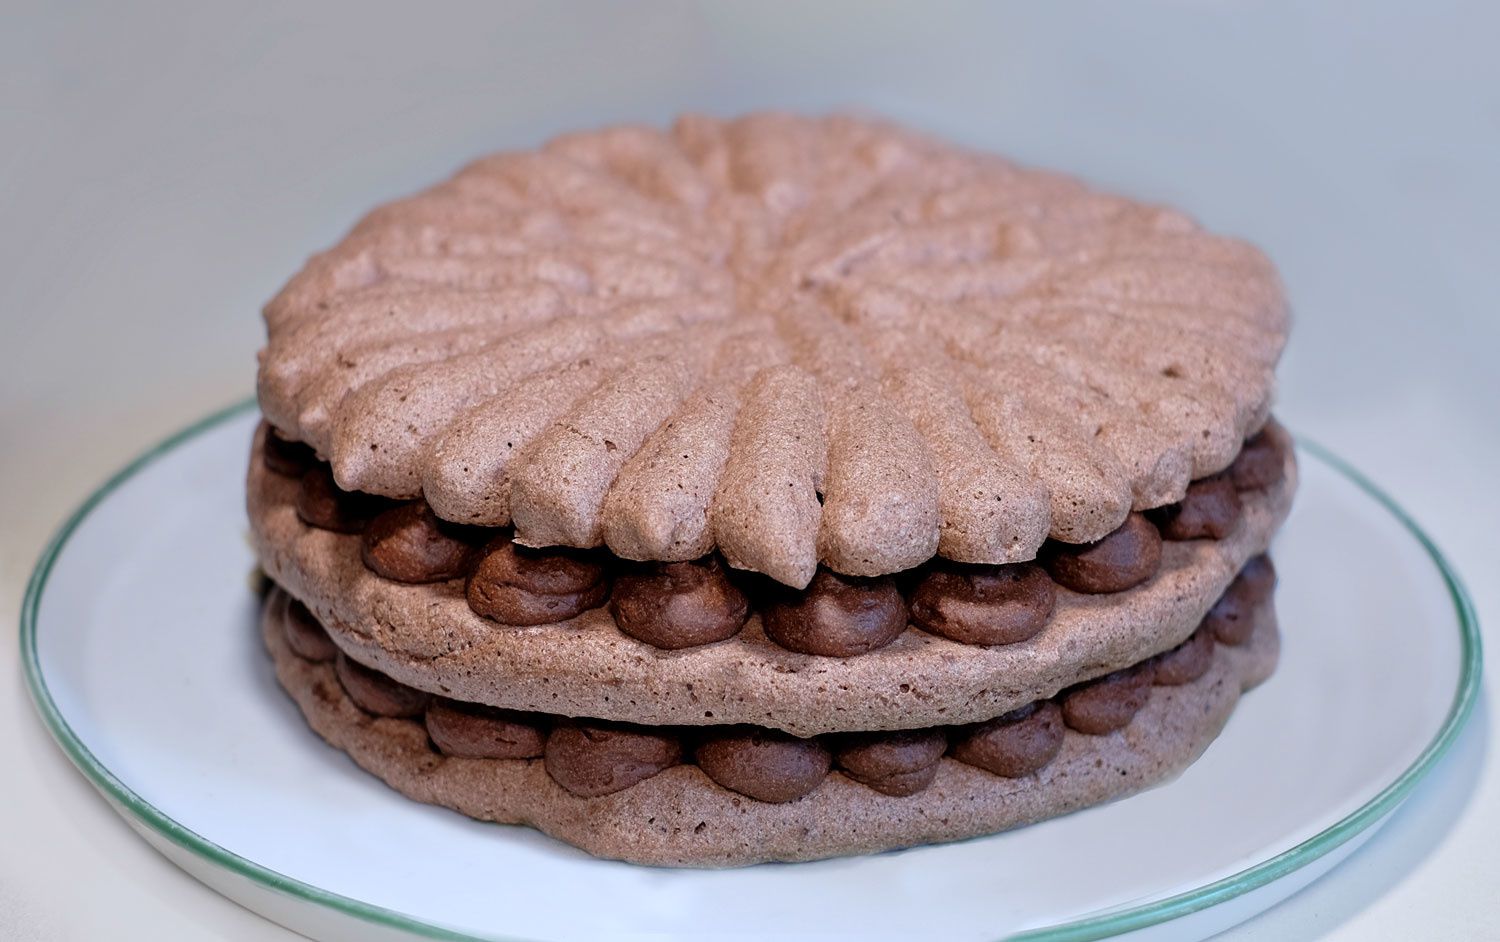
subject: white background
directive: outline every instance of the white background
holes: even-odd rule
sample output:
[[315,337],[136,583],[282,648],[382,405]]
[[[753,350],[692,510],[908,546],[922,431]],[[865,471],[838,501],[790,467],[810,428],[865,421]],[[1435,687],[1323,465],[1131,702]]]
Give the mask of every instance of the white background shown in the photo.
[[[1335,449],[1392,492],[1433,535],[1466,578],[1484,622],[1500,619],[1500,369],[1500,8],[1485,3],[1349,4],[1186,2],[1003,5],[800,3],[531,5],[220,4],[0,4],[0,614],[13,624],[25,578],[49,531],[109,472],[165,434],[253,390],[253,355],[263,337],[258,308],[311,251],[331,243],[369,206],[434,181],[485,150],[533,144],[555,131],[618,120],[664,121],[682,109],[730,113],[763,106],[876,110],[971,143],[1072,171],[1138,196],[1177,203],[1213,227],[1258,241],[1282,268],[1297,316],[1277,411],[1292,428]],[[26,702],[12,638],[0,655],[0,938],[26,940],[94,937],[284,939],[290,935],[196,884],[139,841],[70,767]],[[1486,695],[1456,748],[1385,829],[1333,874],[1228,937],[1345,939],[1500,938],[1500,780]]]

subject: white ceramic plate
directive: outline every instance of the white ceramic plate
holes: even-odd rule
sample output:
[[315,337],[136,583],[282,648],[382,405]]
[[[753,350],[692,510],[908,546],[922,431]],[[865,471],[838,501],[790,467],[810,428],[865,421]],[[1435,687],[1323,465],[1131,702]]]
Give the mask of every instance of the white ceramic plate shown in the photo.
[[1365,840],[1448,748],[1468,713],[1479,682],[1479,640],[1470,603],[1434,546],[1394,504],[1347,467],[1304,443],[1301,496],[1274,552],[1282,579],[1277,599],[1285,647],[1277,675],[1243,700],[1220,739],[1179,779],[1142,795],[1007,834],[955,844],[848,859],[713,872],[655,869],[599,861],[527,829],[483,824],[405,799],[316,739],[277,684],[259,640],[243,509],[243,468],[256,415],[247,403],[205,420],[144,455],[92,495],[55,538],[37,565],[23,606],[21,644],[31,690],[46,724],[75,763],[138,832],[194,876],[270,918],[317,938],[468,937],[527,939],[782,937],[1087,939],[1131,931],[1157,938],[1201,938],[1258,912],[1314,879]]

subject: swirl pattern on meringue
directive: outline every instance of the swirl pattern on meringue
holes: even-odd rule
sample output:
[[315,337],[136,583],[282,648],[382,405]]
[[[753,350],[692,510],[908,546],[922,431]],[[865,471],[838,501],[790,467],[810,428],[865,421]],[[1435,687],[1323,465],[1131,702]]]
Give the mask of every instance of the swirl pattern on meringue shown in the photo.
[[1265,419],[1288,322],[1281,286],[1267,258],[1246,243],[1208,233],[1180,213],[1097,192],[1077,182],[866,119],[755,114],[738,120],[686,117],[667,130],[628,126],[560,137],[537,150],[484,157],[437,187],[374,210],[340,244],[313,258],[265,308],[269,337],[257,380],[262,408],[273,426],[330,460],[337,488],[404,500],[425,497],[438,516],[455,523],[512,528],[521,545],[605,546],[624,559],[689,562],[717,550],[728,563],[801,589],[820,568],[864,578],[908,570],[931,557],[998,566],[1033,559],[1045,540],[1091,544],[1118,529],[1130,513],[1181,502],[1191,481],[1222,472]]

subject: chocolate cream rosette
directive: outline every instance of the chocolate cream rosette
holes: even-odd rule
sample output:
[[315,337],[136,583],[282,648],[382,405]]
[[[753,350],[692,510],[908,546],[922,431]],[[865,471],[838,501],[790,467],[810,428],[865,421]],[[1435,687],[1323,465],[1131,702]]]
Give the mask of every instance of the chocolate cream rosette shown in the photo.
[[1288,510],[1297,475],[1290,439],[1268,414],[1288,317],[1275,270],[1252,246],[1205,232],[1187,217],[870,121],[759,115],[737,120],[682,119],[669,131],[625,127],[558,138],[537,151],[485,157],[438,187],[378,209],[301,271],[268,306],[258,388],[264,416],[248,471],[248,509],[260,563],[275,583],[263,624],[278,676],[319,735],[406,795],[488,820],[528,824],[597,855],[655,864],[730,865],[846,854],[988,834],[1137,791],[1187,766],[1221,729],[1240,694],[1270,674],[1278,652],[1268,545]]

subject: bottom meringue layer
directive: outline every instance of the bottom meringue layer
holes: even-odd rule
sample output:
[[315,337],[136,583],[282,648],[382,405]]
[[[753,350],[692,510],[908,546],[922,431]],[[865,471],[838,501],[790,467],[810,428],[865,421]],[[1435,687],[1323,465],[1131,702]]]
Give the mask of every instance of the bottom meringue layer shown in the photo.
[[797,757],[810,784],[788,792],[744,775],[745,762],[723,744],[722,731],[660,727],[665,751],[657,767],[634,770],[641,777],[601,783],[563,760],[580,749],[604,749],[572,721],[556,720],[533,747],[518,746],[519,758],[469,758],[457,755],[430,717],[432,705],[393,699],[389,710],[406,716],[377,716],[358,706],[348,690],[359,691],[367,709],[372,695],[358,679],[367,670],[339,655],[324,660],[305,642],[295,650],[288,639],[298,639],[291,600],[277,588],[266,607],[262,633],[280,681],[319,736],[402,794],[486,821],[530,826],[600,857],[653,865],[712,867],[815,859],[955,840],[1002,831],[1131,794],[1170,778],[1193,761],[1222,729],[1241,693],[1265,679],[1275,668],[1280,642],[1270,600],[1254,607],[1234,643],[1202,643],[1196,656],[1210,661],[1198,677],[1181,684],[1183,653],[1172,670],[1165,655],[1149,658],[1132,670],[1161,674],[1156,685],[1137,684],[1122,727],[1109,732],[1080,732],[1108,720],[1112,705],[1096,696],[1054,697],[1068,725],[1053,721],[1060,744],[1039,769],[1012,776],[985,769],[972,744],[975,725],[940,729],[942,754],[905,795],[902,777],[856,779],[861,764],[843,758],[851,737],[820,737],[823,759]]

